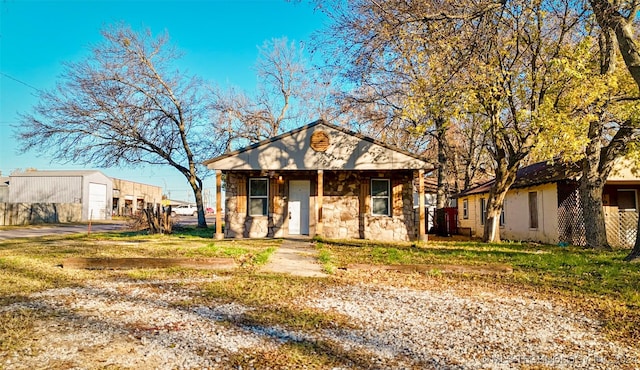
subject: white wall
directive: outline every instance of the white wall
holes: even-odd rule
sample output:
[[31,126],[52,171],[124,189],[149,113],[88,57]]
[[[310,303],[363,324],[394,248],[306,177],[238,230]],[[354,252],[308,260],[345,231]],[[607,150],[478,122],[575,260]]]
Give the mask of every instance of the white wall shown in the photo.
[[[558,220],[557,187],[555,183],[551,183],[532,187],[516,189],[509,191],[505,200],[505,223],[501,230],[501,236],[503,240],[523,240],[540,242],[548,244],[557,244],[559,239]],[[537,192],[538,224],[538,228],[534,229],[530,228],[529,217],[529,192]]]
[[31,176],[12,176],[9,188],[9,201],[13,203],[82,203],[82,178],[78,176],[58,176],[60,177],[46,176],[39,177]]
[[[500,227],[501,240],[513,240],[534,241],[549,244],[557,244],[559,239],[558,222],[557,187],[554,183],[525,188],[513,189],[508,192],[504,203],[505,220],[504,225]],[[472,236],[483,237],[483,225],[481,221],[481,215],[480,198],[488,199],[488,193],[472,195],[458,199],[459,227],[468,227],[472,229]],[[537,191],[538,211],[538,229],[531,229],[529,222],[529,192]],[[463,206],[465,198],[469,201],[468,219],[463,218]]]

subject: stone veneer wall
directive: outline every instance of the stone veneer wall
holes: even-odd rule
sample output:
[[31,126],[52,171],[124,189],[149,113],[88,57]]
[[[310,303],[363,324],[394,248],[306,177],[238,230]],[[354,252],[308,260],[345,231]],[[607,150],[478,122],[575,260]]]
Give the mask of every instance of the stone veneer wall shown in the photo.
[[328,238],[361,238],[360,228],[359,205],[360,184],[362,179],[359,173],[346,171],[336,172],[325,172],[324,178],[323,201],[323,212],[324,236]]
[[285,218],[283,194],[286,189],[284,185],[277,182],[277,180],[272,178],[269,181],[269,205],[268,216],[251,216],[247,214],[247,181],[249,177],[264,177],[257,173],[236,173],[232,172],[226,174],[226,200],[225,223],[225,237],[230,238],[248,238],[281,237],[285,236],[284,229]]
[[[389,173],[345,172],[325,172],[323,206],[324,236],[328,238],[361,238],[375,240],[398,240],[407,241],[415,238],[416,233],[415,229],[413,203],[413,174],[409,171]],[[369,186],[370,178],[391,178],[392,216],[379,216],[371,215],[370,210],[360,204],[362,197],[370,197]],[[360,209],[364,209],[364,213],[360,215]]]
[[[390,173],[338,171],[324,171],[323,214],[324,236],[328,238],[362,238],[376,240],[412,240],[416,234],[414,222],[412,172],[408,171]],[[285,172],[283,182],[278,184],[274,178],[270,182],[270,191],[269,216],[247,216],[246,207],[246,186],[249,174],[231,172],[226,174],[226,192],[225,237],[231,238],[246,237],[254,238],[263,237],[283,237],[287,235],[286,229],[287,225],[286,218],[287,213],[285,197],[288,193],[288,179]],[[361,215],[360,210],[365,208],[361,203],[362,198],[368,204],[370,178],[391,178],[393,216],[373,216],[368,209]],[[310,208],[310,222],[314,224],[315,198],[314,182],[312,181]],[[315,227],[310,227],[311,233]],[[314,170],[313,176],[317,176]]]
[[415,238],[417,234],[415,227],[415,215],[413,207],[413,175],[409,172],[397,173],[391,178],[392,202],[392,210],[393,217],[383,216],[376,216],[368,212],[363,215],[363,238],[373,240],[400,241],[409,241]]
[[0,226],[21,225],[28,225],[48,223],[59,223],[78,222],[82,221],[82,204],[78,203],[0,203]]
[[230,238],[237,238],[246,237],[244,226],[247,217],[246,214],[246,204],[244,213],[239,208],[238,200],[239,187],[246,183],[246,176],[236,173],[227,173],[225,183],[226,187],[225,212],[225,237]]

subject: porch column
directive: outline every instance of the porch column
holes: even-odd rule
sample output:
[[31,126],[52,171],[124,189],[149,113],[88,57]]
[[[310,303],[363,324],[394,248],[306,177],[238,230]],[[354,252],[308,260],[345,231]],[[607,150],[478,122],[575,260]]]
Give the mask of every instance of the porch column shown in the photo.
[[215,239],[223,239],[224,235],[222,231],[222,221],[221,217],[222,209],[222,198],[221,193],[222,185],[221,187],[222,181],[222,171],[217,169],[216,174],[216,230]]
[[419,229],[418,240],[423,241],[428,241],[428,236],[426,232],[425,217],[425,200],[424,195],[425,197],[424,186],[424,170],[420,169],[418,172],[419,182],[419,190],[418,188],[419,196]]
[[323,236],[323,216],[322,212],[323,206],[323,170],[317,170],[317,189],[316,212],[317,217],[316,228],[316,235]]

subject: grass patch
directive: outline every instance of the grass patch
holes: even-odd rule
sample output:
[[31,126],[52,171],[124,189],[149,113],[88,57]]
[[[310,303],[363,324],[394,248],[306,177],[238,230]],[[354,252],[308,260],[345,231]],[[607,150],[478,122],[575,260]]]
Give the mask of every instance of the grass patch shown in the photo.
[[316,247],[319,251],[318,258],[319,262],[323,265],[323,271],[329,274],[333,274],[335,271],[335,267],[331,253],[327,248],[324,248],[324,244],[321,242],[316,242]]
[[[155,280],[212,276],[210,271],[175,268],[165,269],[139,269],[123,271],[97,271],[71,270],[58,267],[66,257],[234,257],[246,268],[215,274],[229,278],[193,284],[194,294],[181,305],[234,302],[251,308],[233,324],[266,327],[276,326],[305,331],[352,327],[353,323],[340,314],[301,307],[300,302],[311,299],[319,292],[340,284],[372,283],[370,276],[341,274],[328,278],[306,278],[275,274],[256,273],[255,267],[265,264],[283,241],[277,239],[245,240],[213,240],[208,229],[186,228],[172,235],[147,235],[143,233],[109,233],[51,236],[0,241],[0,302],[7,303],[24,299],[30,293],[52,288],[79,285],[94,279],[107,280],[112,279]],[[637,265],[623,262],[626,251],[595,251],[572,247],[565,248],[523,243],[486,244],[473,242],[383,243],[369,241],[340,241],[316,239],[316,248],[325,271],[331,273],[351,263],[364,264],[454,264],[475,266],[490,263],[510,264],[513,268],[513,274],[493,276],[467,275],[447,275],[436,269],[425,275],[388,273],[389,281],[378,279],[374,283],[413,287],[425,287],[432,282],[446,284],[461,284],[505,287],[517,294],[540,295],[565,302],[603,320],[603,330],[611,336],[638,347],[640,340],[640,270]],[[240,364],[264,364],[263,368],[307,364],[311,367],[370,367],[366,354],[347,354],[327,343],[305,343],[287,343],[268,355],[257,352],[255,356],[234,358]],[[10,349],[28,345],[31,326],[35,320],[29,312],[17,311],[0,315],[0,343]]]
[[127,257],[186,257],[190,258],[231,257],[240,261],[247,267],[264,263],[280,244],[282,240],[246,240],[214,241],[209,237],[202,237],[198,228],[187,229],[184,234],[170,235],[151,235],[124,233],[120,232],[53,236],[45,236],[36,238],[7,240],[0,242],[0,300],[7,301],[35,292],[52,288],[79,285],[88,279],[117,277],[124,274],[134,278],[149,278],[172,275],[199,274],[178,269],[162,269],[162,271],[131,271],[116,273],[105,271],[101,272],[60,268],[65,258],[74,257],[100,257],[104,258]]
[[[305,341],[301,342],[288,342],[281,345],[274,351],[257,351],[249,353],[238,353],[231,356],[231,364],[233,368],[280,369],[316,369],[349,368],[370,369],[381,368],[381,364],[375,360],[374,356],[357,348],[344,349],[339,345],[330,341],[320,341],[310,342]],[[383,366],[388,369],[394,366]]]
[[31,333],[36,316],[32,311],[24,309],[10,311],[0,312],[0,352],[6,353],[16,351],[26,347],[28,343],[27,339],[31,337]]
[[241,320],[242,324],[247,325],[268,326],[279,325],[294,329],[305,330],[313,330],[322,328],[351,327],[348,319],[341,315],[308,308],[301,308],[296,302],[313,297],[318,290],[326,289],[327,281],[323,279],[318,279],[287,276],[276,274],[236,274],[233,279],[222,280],[206,284],[203,289],[203,296],[207,299],[211,299],[217,302],[236,302],[253,308],[244,314]]
[[[341,267],[350,264],[451,264],[475,266],[492,263],[508,264],[513,267],[513,274],[494,276],[454,276],[453,279],[478,280],[507,285],[544,293],[554,297],[561,295],[575,304],[592,311],[603,321],[609,333],[628,342],[640,343],[640,326],[632,324],[640,321],[640,270],[637,265],[622,261],[628,252],[624,250],[607,251],[593,250],[576,247],[562,247],[523,243],[506,243],[488,244],[477,242],[433,242],[417,245],[409,243],[376,243],[368,241],[323,240],[324,248],[329,250],[336,266]],[[435,270],[431,276],[439,276]]]
[[253,263],[257,266],[261,266],[265,264],[266,264],[270,257],[270,256],[278,249],[274,247],[270,247],[256,254],[253,259]]

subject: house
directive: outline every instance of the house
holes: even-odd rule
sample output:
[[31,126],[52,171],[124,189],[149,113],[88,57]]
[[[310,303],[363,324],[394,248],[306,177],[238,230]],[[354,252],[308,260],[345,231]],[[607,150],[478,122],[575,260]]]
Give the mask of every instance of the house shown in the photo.
[[[414,180],[419,183],[418,189],[420,204],[424,202],[424,171],[432,168],[425,160],[418,156],[320,120],[275,137],[206,161],[207,167],[216,171],[217,194],[217,238],[234,238],[285,237],[293,235],[318,235],[330,238],[359,238],[381,240],[408,240],[425,237],[424,204],[419,207],[416,215],[413,206]],[[225,177],[225,230],[223,236],[221,228],[221,185]]]
[[[516,180],[506,196],[500,222],[500,232],[502,239],[535,241],[550,244],[566,243],[576,245],[586,245],[583,217],[588,216],[583,214],[578,189],[581,172],[579,164],[560,162],[551,163],[541,162],[523,168],[518,171]],[[608,241],[611,246],[628,247],[633,245],[637,231],[638,209],[638,193],[640,189],[640,178],[632,173],[628,162],[620,160],[616,164],[604,187],[603,202]],[[458,195],[458,213],[459,227],[470,229],[473,236],[483,237],[486,204],[493,180],[476,187],[469,189]]]
[[[49,222],[100,220],[110,219],[112,206],[112,180],[99,171],[95,170],[76,170],[72,171],[29,171],[10,175],[9,185],[9,204],[41,204],[41,210],[46,223],[51,218],[48,214],[53,212],[54,219]],[[77,205],[72,207],[77,210],[65,211],[65,217],[61,218],[59,210],[49,211],[45,204],[56,204]]]

